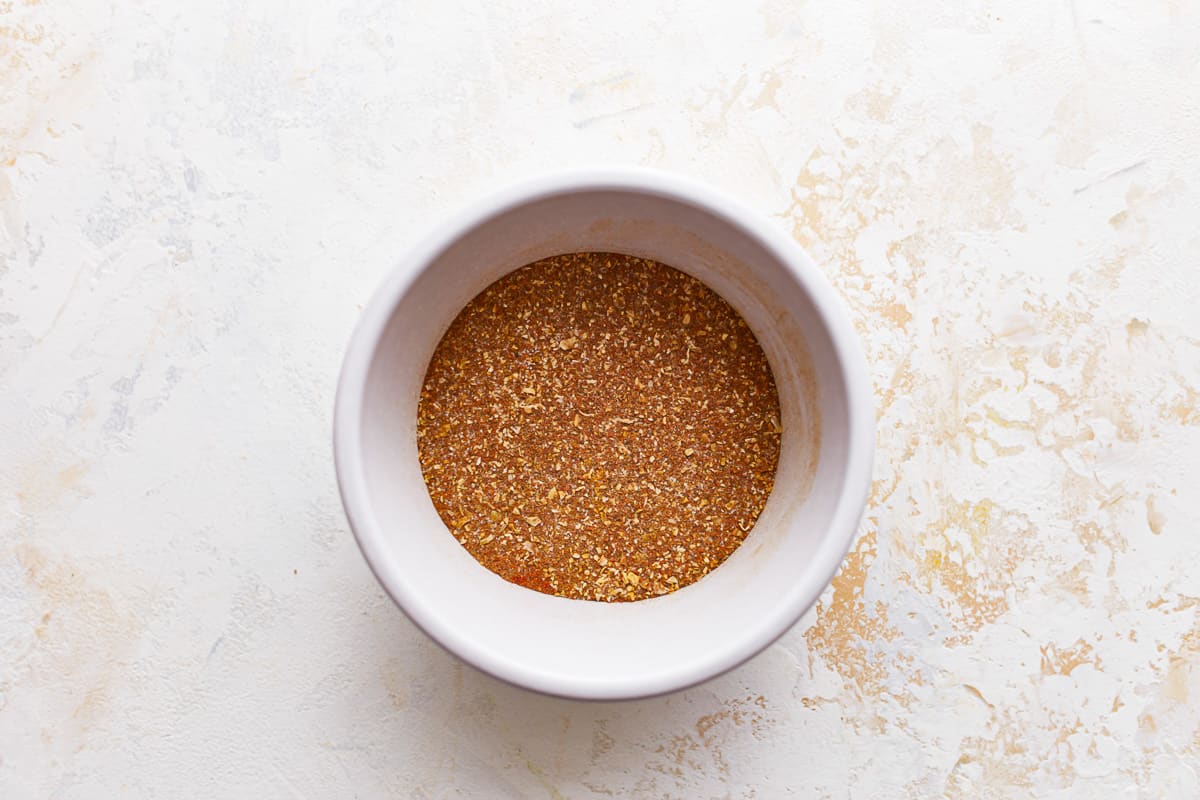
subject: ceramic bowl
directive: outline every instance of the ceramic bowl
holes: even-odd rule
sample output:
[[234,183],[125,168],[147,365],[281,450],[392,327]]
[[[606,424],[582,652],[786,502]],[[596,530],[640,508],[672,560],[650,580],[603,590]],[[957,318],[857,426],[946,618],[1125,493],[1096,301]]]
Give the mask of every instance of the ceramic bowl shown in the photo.
[[[844,307],[817,267],[793,241],[760,215],[706,186],[674,176],[642,170],[598,170],[555,174],[508,188],[457,214],[400,259],[363,312],[345,356],[337,393],[333,435],[337,477],[347,516],[367,562],[386,591],[417,626],[459,658],[503,680],[537,691],[576,698],[603,699],[633,698],[671,692],[713,677],[751,658],[789,629],[818,599],[850,547],[867,498],[874,444],[874,418],[864,356]],[[778,386],[783,428],[778,476],[767,505],[743,544],[710,575],[669,595],[627,604],[561,599],[509,583],[478,564],[445,528],[428,495],[417,456],[416,411],[423,377],[435,347],[458,312],[479,292],[505,274],[537,259],[572,251],[610,251],[654,259],[693,275],[724,297],[747,321],[768,356]]]

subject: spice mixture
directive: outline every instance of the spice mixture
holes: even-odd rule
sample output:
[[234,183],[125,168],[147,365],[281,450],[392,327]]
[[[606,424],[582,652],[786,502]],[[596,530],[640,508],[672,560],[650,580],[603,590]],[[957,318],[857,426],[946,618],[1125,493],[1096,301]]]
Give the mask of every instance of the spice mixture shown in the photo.
[[541,260],[509,274],[476,296],[453,322],[432,356],[419,402],[417,435],[420,461],[434,506],[455,537],[481,564],[511,582],[563,597],[610,601],[639,600],[671,592],[703,577],[731,554],[753,526],[772,489],[780,448],[779,403],[773,375],[757,340],[737,312],[701,282],[659,262],[610,253],[574,253]]

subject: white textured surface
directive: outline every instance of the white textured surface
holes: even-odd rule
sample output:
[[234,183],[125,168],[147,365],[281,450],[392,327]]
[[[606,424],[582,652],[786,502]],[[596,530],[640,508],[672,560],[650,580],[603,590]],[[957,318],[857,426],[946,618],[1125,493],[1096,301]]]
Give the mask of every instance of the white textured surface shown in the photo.
[[[911,797],[1196,797],[1200,792],[1200,328],[1200,48],[1200,8],[1195,1],[948,4],[730,3],[723,9],[618,1],[570,14],[524,3],[209,3],[15,3],[0,6],[0,797],[31,797]],[[585,705],[530,695],[463,668],[411,627],[377,589],[346,530],[334,487],[328,440],[339,354],[361,304],[398,252],[444,213],[503,181],[555,166],[598,162],[656,165],[711,180],[764,211],[807,246],[848,300],[872,361],[880,420],[876,491],[857,548],[823,603],[778,644],[746,667],[690,692],[641,703]]]

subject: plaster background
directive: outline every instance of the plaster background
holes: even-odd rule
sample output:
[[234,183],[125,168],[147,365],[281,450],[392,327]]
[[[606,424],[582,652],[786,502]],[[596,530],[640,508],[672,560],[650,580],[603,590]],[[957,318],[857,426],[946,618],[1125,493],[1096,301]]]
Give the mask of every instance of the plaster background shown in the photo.
[[[0,797],[810,798],[1197,797],[1200,793],[1200,321],[1200,6],[1197,2],[725,3],[612,2],[559,7],[529,2],[0,2]],[[563,165],[646,164],[698,176],[752,203],[808,248],[846,299],[868,349],[878,403],[879,449],[872,501],[854,551],[824,599],[783,640],[747,666],[688,693],[632,704],[583,704],[530,695],[463,667],[416,631],[380,592],[354,545],[335,493],[329,439],[334,376],[359,307],[401,250],[444,214],[509,180]]]

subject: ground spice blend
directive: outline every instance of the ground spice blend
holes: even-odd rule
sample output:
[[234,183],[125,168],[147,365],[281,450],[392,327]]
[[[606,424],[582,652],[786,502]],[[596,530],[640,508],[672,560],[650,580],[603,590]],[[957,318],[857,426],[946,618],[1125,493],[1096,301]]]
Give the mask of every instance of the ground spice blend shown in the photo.
[[420,462],[433,504],[453,535],[482,565],[513,583],[564,597],[608,601],[633,601],[668,593],[702,578],[732,553],[753,526],[772,489],[780,448],[779,402],[773,375],[760,345],[736,311],[700,281],[658,262],[610,253],[573,253],[538,261],[505,276],[473,299],[454,321],[434,352],[419,401],[417,434]]

